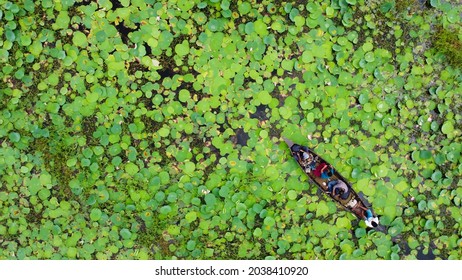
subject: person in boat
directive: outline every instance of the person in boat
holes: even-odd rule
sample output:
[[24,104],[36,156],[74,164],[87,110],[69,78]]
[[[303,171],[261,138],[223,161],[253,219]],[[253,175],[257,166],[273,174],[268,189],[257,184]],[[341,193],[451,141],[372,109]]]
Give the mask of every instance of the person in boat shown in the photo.
[[355,199],[352,200],[346,205],[350,207],[352,212],[354,213],[360,218],[365,220],[366,218],[366,212],[368,209],[363,206]]
[[333,168],[325,163],[326,162],[321,162],[321,163],[317,165],[315,169],[313,170],[313,174],[318,177],[320,177],[323,179],[328,179],[334,172]]
[[378,226],[378,218],[373,216],[372,211],[369,209],[368,208],[365,212],[365,216],[366,216],[365,222],[368,227],[374,227],[374,228]]
[[334,198],[336,197],[340,197],[340,199],[344,200],[348,198],[350,194],[350,190],[346,183],[341,180],[335,180],[328,183],[328,192],[331,192]]
[[356,199],[353,199],[347,206],[351,206],[351,211],[356,214],[359,218],[363,219],[368,227],[370,227],[374,228],[378,226],[378,218],[373,216],[372,212],[370,209],[366,208],[356,201]]
[[297,162],[299,162],[302,166],[309,167],[309,169],[305,171],[310,171],[312,170],[309,170],[314,168],[315,162],[312,155],[306,147],[297,145],[294,145],[294,147],[292,147],[293,155]]

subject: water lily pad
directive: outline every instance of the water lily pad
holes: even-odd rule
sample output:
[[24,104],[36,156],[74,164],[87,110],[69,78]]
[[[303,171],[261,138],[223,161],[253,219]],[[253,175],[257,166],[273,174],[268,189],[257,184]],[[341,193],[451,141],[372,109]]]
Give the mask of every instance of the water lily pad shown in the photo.
[[100,220],[100,219],[102,215],[102,211],[99,209],[95,208],[91,210],[90,217],[92,221],[96,221]]
[[395,5],[394,2],[386,2],[382,3],[380,7],[380,11],[383,13],[386,13],[390,11],[394,6]]
[[456,162],[460,159],[461,153],[460,151],[451,151],[447,153],[446,158],[450,161],[455,163]]
[[171,206],[167,205],[163,206],[159,209],[159,211],[160,213],[165,215],[169,214],[172,210]]
[[451,23],[455,23],[460,22],[460,11],[459,13],[458,9],[452,9],[448,12],[447,16],[447,20]]
[[347,229],[351,228],[351,223],[349,219],[345,217],[339,217],[336,222],[337,227],[343,228],[347,228]]
[[290,190],[287,195],[290,200],[294,200],[296,199],[298,195],[296,191],[292,190]]
[[260,91],[258,94],[258,99],[262,104],[267,105],[272,101],[272,96],[266,91]]
[[444,134],[449,135],[453,133],[454,129],[453,123],[451,121],[447,121],[442,125],[441,129]]
[[326,216],[329,212],[329,208],[325,202],[324,201],[320,201],[316,210],[316,215],[319,216]]
[[190,212],[186,214],[185,217],[189,224],[190,223],[191,223],[197,219],[197,213],[195,212]]
[[265,218],[264,221],[265,226],[269,227],[273,227],[275,225],[275,221],[274,218],[268,216],[268,217]]
[[42,43],[39,41],[35,41],[30,45],[29,49],[32,55],[35,55],[33,56],[38,57],[42,51],[43,49]]
[[427,205],[426,201],[423,200],[419,202],[418,205],[418,209],[421,211],[425,211],[427,209]]
[[31,179],[28,184],[28,188],[31,195],[32,196],[36,195],[41,188],[42,186],[38,178],[35,177]]
[[125,228],[124,228],[120,230],[120,236],[125,240],[130,239],[132,235],[132,234],[129,229]]
[[438,170],[436,171],[432,174],[431,179],[436,182],[440,180],[442,177],[442,172]]
[[432,155],[431,151],[425,150],[421,150],[420,153],[420,159],[426,160],[431,158],[432,156]]
[[245,15],[245,14],[249,13],[252,8],[253,7],[249,4],[251,3],[246,2],[242,2],[239,6],[238,4],[238,10],[241,15]]
[[189,54],[190,49],[189,44],[189,42],[185,40],[181,44],[177,44],[175,47],[175,52],[180,56],[184,56],[188,54]]
[[128,163],[127,163],[125,167],[125,171],[130,175],[132,176],[138,173],[139,171],[139,167],[135,164],[131,162],[130,162]]
[[374,62],[375,60],[375,56],[373,52],[367,52],[364,57],[365,61],[370,62]]
[[53,23],[53,28],[56,29],[67,29],[68,26],[70,21],[70,18],[67,11],[61,11],[58,15],[54,24]]
[[440,5],[440,1],[442,0],[430,0],[430,2],[431,6],[436,8]]
[[194,163],[187,161],[189,162],[185,162],[184,167],[184,171],[187,175],[188,174],[192,175],[196,167]]
[[204,199],[207,205],[211,206],[215,206],[215,204],[217,201],[217,200],[214,194],[210,193],[206,195],[205,195]]
[[362,50],[363,49],[365,53],[370,52],[373,48],[373,44],[371,42],[367,42],[362,46]]
[[263,22],[263,20],[258,19],[260,20],[255,21],[254,25],[254,29],[256,33],[260,35],[261,37],[265,36],[269,33],[267,29],[267,25]]
[[[4,173],[0,197],[8,222],[0,227],[0,235],[8,237],[2,249],[3,257],[29,258],[118,259],[156,258],[193,259],[234,257],[252,259],[414,259],[420,248],[431,248],[437,258],[459,259],[460,232],[445,234],[462,223],[462,189],[457,181],[462,170],[460,136],[460,71],[438,44],[445,30],[458,34],[461,11],[449,1],[431,0],[426,9],[403,5],[402,1],[248,1],[212,0],[206,1],[80,0],[4,1],[1,5],[0,69],[4,85],[0,123],[0,172]],[[389,235],[368,228],[332,200],[316,195],[316,189],[288,153],[286,144],[279,144],[282,135],[317,149],[370,200]],[[39,223],[26,223],[40,214]],[[431,41],[430,49],[420,43]]]
[[102,189],[98,191],[97,195],[97,199],[98,203],[104,203],[108,201],[110,196],[108,191],[106,189]]
[[404,180],[395,185],[395,188],[398,192],[403,193],[404,193],[409,190],[409,186],[410,187],[407,181]]
[[20,134],[16,132],[12,132],[9,134],[9,138],[11,142],[15,143],[19,142],[19,141],[21,138]]
[[2,49],[0,49],[0,62],[6,62],[8,60],[9,54],[8,50]]
[[376,176],[381,177],[386,177],[389,171],[388,167],[386,165],[382,164],[383,165],[373,167],[373,171]]
[[88,43],[87,40],[87,36],[83,33],[80,31],[76,31],[73,36],[72,40],[74,45],[80,47],[86,47]]
[[348,105],[348,103],[346,99],[342,98],[338,98],[336,101],[337,112],[338,111],[342,111],[346,109],[347,109]]

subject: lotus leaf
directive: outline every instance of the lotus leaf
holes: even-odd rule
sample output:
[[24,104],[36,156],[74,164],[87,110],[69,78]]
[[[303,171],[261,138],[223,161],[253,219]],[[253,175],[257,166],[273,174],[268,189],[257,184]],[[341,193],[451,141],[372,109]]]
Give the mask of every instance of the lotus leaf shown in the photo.
[[184,56],[188,54],[189,54],[190,49],[188,41],[183,41],[183,43],[179,44],[178,43],[175,47],[175,52],[180,56]]
[[106,189],[102,189],[98,191],[98,195],[97,199],[99,203],[106,203],[104,202],[108,201],[109,197],[110,197],[109,193]]
[[184,168],[184,172],[187,174],[192,175],[196,167],[195,167],[194,163],[187,161],[189,162],[185,162]]
[[326,216],[329,212],[329,208],[325,202],[324,201],[320,201],[316,210],[316,215],[319,216]]
[[73,36],[73,38],[72,40],[74,45],[80,47],[86,47],[87,45],[87,38],[85,34],[79,31],[76,31]]
[[270,103],[272,99],[271,95],[266,91],[260,91],[258,95],[258,99],[262,104],[266,105],[270,104]]
[[389,171],[388,167],[385,165],[383,164],[379,166],[374,166],[372,169],[375,175],[379,177],[383,177],[387,176],[387,175]]
[[102,215],[102,211],[99,209],[95,208],[91,210],[90,217],[92,221],[96,221],[100,220],[100,219]]
[[297,192],[293,190],[290,190],[288,193],[288,198],[291,200],[295,200],[297,197]]
[[188,222],[189,223],[190,223],[194,222],[197,218],[197,213],[195,212],[190,212],[186,214],[185,217]]
[[172,209],[171,206],[167,205],[163,206],[162,206],[159,211],[160,213],[165,215],[171,213]]
[[442,178],[442,174],[441,171],[438,170],[436,171],[431,175],[431,179],[436,182],[440,180]]
[[338,227],[343,228],[347,228],[347,229],[351,228],[350,220],[349,219],[344,217],[341,217],[337,219],[336,224]]
[[276,223],[274,218],[267,216],[269,217],[265,217],[264,222],[265,225],[268,229],[274,226],[275,224]]
[[425,211],[427,209],[427,205],[426,201],[423,200],[419,202],[418,205],[418,209],[421,211]]
[[56,29],[66,29],[68,26],[70,22],[70,18],[67,11],[61,11],[58,15],[56,19],[56,21],[53,25],[53,28]]
[[442,132],[448,135],[449,135],[453,133],[454,129],[453,123],[449,121],[448,121],[444,123],[442,127]]
[[254,22],[253,26],[256,33],[262,37],[268,35],[267,26],[262,20],[258,20]]
[[132,234],[129,229],[125,228],[124,228],[120,230],[120,236],[124,239],[126,240],[131,238]]
[[19,141],[21,138],[20,134],[16,132],[11,132],[9,135],[10,142],[11,141],[15,143],[19,142]]

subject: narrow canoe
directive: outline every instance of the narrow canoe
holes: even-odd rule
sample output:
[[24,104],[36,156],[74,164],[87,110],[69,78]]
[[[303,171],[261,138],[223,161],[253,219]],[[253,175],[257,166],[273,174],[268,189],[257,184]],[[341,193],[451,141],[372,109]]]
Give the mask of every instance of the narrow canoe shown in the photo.
[[284,139],[289,147],[292,155],[302,169],[307,175],[319,188],[322,192],[326,194],[348,211],[355,215],[359,220],[364,220],[367,226],[371,228],[379,228],[379,220],[368,202],[364,198],[361,192],[357,193],[352,187],[350,183],[340,174],[325,160],[313,151],[307,147],[295,143],[285,138]]

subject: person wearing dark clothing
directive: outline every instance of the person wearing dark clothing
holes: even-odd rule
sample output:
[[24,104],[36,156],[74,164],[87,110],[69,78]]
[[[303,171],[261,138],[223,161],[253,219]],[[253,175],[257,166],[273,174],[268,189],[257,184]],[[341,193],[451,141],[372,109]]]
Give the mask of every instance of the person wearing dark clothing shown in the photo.
[[312,162],[312,157],[307,148],[303,146],[295,145],[292,148],[292,153],[295,160],[305,166],[305,164]]
[[328,183],[328,191],[332,193],[334,197],[337,196],[341,196],[339,197],[343,200],[347,199],[350,193],[348,186],[341,180],[335,180],[337,181],[332,181]]

